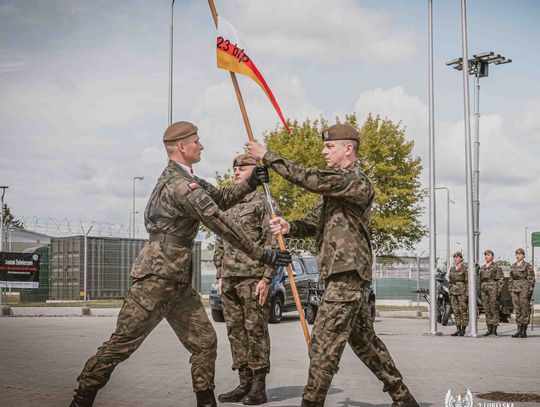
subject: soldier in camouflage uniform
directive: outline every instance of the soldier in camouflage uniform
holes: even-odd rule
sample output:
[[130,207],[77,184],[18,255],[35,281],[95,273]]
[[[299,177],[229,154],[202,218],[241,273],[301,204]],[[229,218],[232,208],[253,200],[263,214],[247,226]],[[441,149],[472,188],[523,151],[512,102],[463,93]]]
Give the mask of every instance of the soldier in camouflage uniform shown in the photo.
[[487,331],[483,336],[488,336],[492,335],[497,336],[497,329],[499,322],[499,301],[504,281],[504,276],[501,268],[493,261],[494,257],[493,251],[488,249],[484,253],[486,264],[480,268],[479,275],[481,298],[486,317]]
[[530,304],[535,284],[535,274],[532,265],[524,260],[525,256],[525,252],[522,248],[518,248],[515,253],[517,261],[511,266],[509,281],[509,289],[512,296],[512,300],[516,316],[517,332],[511,336],[513,337],[527,338],[527,333],[526,333],[530,315]]
[[[233,362],[232,369],[239,372],[240,384],[231,391],[218,396],[220,402],[242,402],[248,405],[259,405],[267,402],[266,387],[265,380],[270,368],[270,339],[268,330],[269,304],[266,299],[276,269],[252,260],[242,251],[237,249],[229,243],[220,238],[216,242],[214,261],[216,267],[228,336],[231,348]],[[241,225],[252,241],[265,248],[271,249],[276,242],[269,227],[270,212],[264,193],[260,191],[254,191],[247,195],[236,205],[226,212],[227,218]],[[250,176],[257,162],[246,155],[238,155],[233,162],[234,180],[238,184]]]
[[383,390],[389,393],[394,402],[392,406],[409,407],[419,407],[405,384],[387,348],[375,333],[368,306],[364,295],[371,282],[372,270],[372,253],[368,226],[371,208],[375,195],[374,187],[361,168],[357,158],[359,139],[358,132],[350,125],[336,124],[322,132],[324,146],[323,153],[328,169],[305,168],[280,156],[256,143],[248,143],[248,154],[255,159],[261,159],[280,175],[294,184],[321,195],[315,208],[303,218],[289,223],[279,217],[271,221],[272,232],[293,237],[316,236],[320,278],[325,281],[326,290],[314,324],[309,349],[310,363],[308,381],[303,392],[302,406],[306,407],[323,405],[346,344],[350,345],[353,351],[384,385]]
[[455,265],[450,269],[449,280],[450,300],[456,323],[456,332],[452,333],[451,336],[464,336],[469,321],[468,308],[468,272],[467,267],[463,262],[462,252],[456,252],[453,256]]
[[190,358],[193,388],[196,393],[198,407],[209,407],[216,406],[213,390],[217,341],[216,334],[197,293],[191,286],[192,254],[191,248],[201,222],[254,259],[269,264],[290,263],[290,254],[285,251],[272,251],[255,244],[242,228],[227,218],[222,211],[232,206],[254,190],[263,181],[268,181],[268,176],[261,170],[254,171],[251,177],[233,187],[217,189],[203,180],[190,174],[191,165],[200,161],[202,145],[197,134],[197,127],[188,122],[177,122],[168,127],[163,137],[169,161],[150,197],[145,212],[145,225],[150,237],[134,262],[131,272],[132,282],[118,316],[116,330],[111,336],[86,363],[78,379],[79,387],[71,404],[72,407],[92,406],[97,391],[105,385],[116,366],[131,355],[164,317],[170,324],[181,342],[192,353]]

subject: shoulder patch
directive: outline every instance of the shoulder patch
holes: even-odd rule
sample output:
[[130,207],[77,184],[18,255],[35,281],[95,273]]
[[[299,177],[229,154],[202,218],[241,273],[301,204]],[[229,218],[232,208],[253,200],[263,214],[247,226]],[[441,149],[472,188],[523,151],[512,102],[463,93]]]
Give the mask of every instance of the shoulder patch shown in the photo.
[[195,190],[195,189],[199,188],[199,184],[195,182],[192,182],[188,184],[188,185],[191,190]]
[[201,210],[205,210],[205,209],[213,204],[211,197],[210,197],[206,195],[198,197],[195,200],[196,204],[198,205]]

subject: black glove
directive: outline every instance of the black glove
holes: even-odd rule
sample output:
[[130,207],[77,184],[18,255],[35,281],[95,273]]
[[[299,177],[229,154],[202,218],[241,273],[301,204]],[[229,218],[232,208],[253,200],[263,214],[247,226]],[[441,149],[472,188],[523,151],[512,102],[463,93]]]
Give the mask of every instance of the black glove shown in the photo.
[[263,183],[270,183],[269,173],[267,167],[261,165],[257,165],[253,170],[251,175],[247,178],[247,182],[251,188],[255,188]]
[[530,291],[528,295],[528,302],[530,303],[532,299],[533,293],[533,291]]
[[286,250],[276,250],[264,249],[262,257],[260,258],[260,262],[268,265],[275,266],[285,266],[291,263],[292,259],[291,258],[291,253]]

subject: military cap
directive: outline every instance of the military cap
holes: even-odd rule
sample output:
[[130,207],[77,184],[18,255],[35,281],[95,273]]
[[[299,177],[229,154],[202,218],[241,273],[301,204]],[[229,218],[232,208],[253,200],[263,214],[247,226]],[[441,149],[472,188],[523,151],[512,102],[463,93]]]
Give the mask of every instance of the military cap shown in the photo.
[[453,257],[459,257],[463,259],[463,256],[461,252],[460,251],[456,251],[453,255]]
[[356,129],[350,125],[346,124],[335,124],[322,131],[322,138],[323,142],[333,140],[354,140],[359,142],[359,135]]
[[198,128],[193,124],[189,122],[185,121],[181,121],[171,124],[165,131],[163,137],[164,142],[180,140],[188,137],[192,135],[197,134]]
[[242,166],[252,166],[257,165],[257,164],[256,160],[255,160],[246,154],[242,154],[237,156],[236,156],[233,162],[233,167]]
[[484,255],[488,254],[492,254],[490,255],[494,256],[494,252],[490,249],[488,249],[484,251]]
[[517,248],[515,252],[516,254],[520,253],[524,255],[525,255],[525,253],[524,249],[520,248],[518,248],[518,250]]

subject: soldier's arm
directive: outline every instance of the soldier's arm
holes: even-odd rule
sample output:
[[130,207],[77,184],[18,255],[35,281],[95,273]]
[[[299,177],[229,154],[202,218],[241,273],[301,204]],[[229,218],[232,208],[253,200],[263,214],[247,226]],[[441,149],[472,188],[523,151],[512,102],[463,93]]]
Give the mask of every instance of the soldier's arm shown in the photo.
[[183,207],[188,215],[192,216],[203,223],[211,230],[219,236],[226,240],[235,247],[245,252],[251,258],[255,260],[260,260],[263,255],[263,248],[255,244],[243,230],[241,226],[229,220],[225,213],[221,211],[217,205],[206,191],[196,183],[189,183],[187,190],[179,191],[177,204]]
[[374,194],[373,186],[366,176],[358,177],[349,170],[343,169],[328,169],[306,168],[299,164],[291,161],[271,151],[267,151],[263,158],[263,162],[268,165],[280,175],[294,184],[298,185],[311,192],[317,193],[325,196],[336,197],[347,199],[354,199],[355,203],[360,204],[364,202],[366,206],[370,204]]
[[322,206],[324,200],[319,199],[315,207],[302,218],[289,222],[290,226],[290,231],[287,235],[287,237],[295,237],[300,238],[307,237],[311,237],[316,235],[316,229]]
[[497,278],[497,282],[499,294],[501,292],[504,284],[504,275],[501,267],[497,266],[497,273],[496,271]]
[[200,178],[196,178],[197,181],[202,188],[209,194],[212,199],[221,210],[226,210],[238,203],[243,197],[254,190],[246,181],[240,183],[233,186],[218,188],[206,181]]
[[468,267],[464,267],[464,275],[465,279],[465,283],[468,287]]
[[221,237],[216,238],[215,246],[213,260],[213,262],[216,268],[216,277],[217,279],[221,278],[221,271],[223,262],[224,252],[223,241]]
[[534,291],[535,281],[535,275],[533,266],[530,264],[528,264],[527,269],[527,278],[530,284],[530,289],[528,290],[532,293]]
[[[263,248],[268,249],[279,249],[279,246],[269,227],[269,220],[271,216],[270,211],[268,204],[266,200],[262,199],[258,209],[259,218],[262,231],[262,235],[261,240]],[[264,265],[263,277],[272,280],[278,268],[274,266]],[[278,214],[279,212],[277,207],[274,202],[274,209]]]

